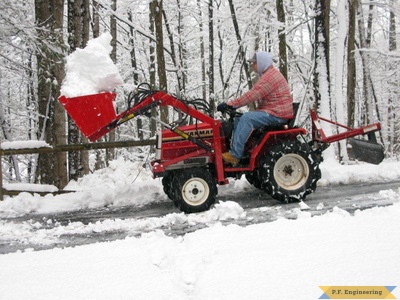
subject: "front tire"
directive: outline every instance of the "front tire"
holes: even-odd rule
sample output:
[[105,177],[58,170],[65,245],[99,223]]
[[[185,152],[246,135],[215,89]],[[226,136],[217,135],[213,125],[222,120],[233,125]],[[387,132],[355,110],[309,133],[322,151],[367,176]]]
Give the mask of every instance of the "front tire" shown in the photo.
[[305,196],[315,191],[317,182],[321,177],[321,173],[319,167],[319,161],[308,144],[303,144],[296,140],[285,141],[281,144],[277,144],[270,149],[262,161],[262,165],[259,172],[262,181],[261,185],[262,189],[272,196],[273,198],[285,203],[296,202],[304,199]]
[[260,180],[257,175],[258,175],[258,173],[256,169],[255,171],[251,173],[247,173],[245,176],[246,180],[255,187],[259,189],[263,189],[261,187],[262,182]]
[[173,171],[169,171],[162,179],[162,181],[163,189],[166,194],[171,200],[173,199],[172,188],[172,181],[175,175]]
[[193,213],[205,211],[209,209],[211,205],[215,203],[215,198],[218,192],[215,178],[206,170],[201,168],[185,169],[180,174],[176,174],[172,180],[171,185],[173,198],[174,202],[180,210],[186,213]]

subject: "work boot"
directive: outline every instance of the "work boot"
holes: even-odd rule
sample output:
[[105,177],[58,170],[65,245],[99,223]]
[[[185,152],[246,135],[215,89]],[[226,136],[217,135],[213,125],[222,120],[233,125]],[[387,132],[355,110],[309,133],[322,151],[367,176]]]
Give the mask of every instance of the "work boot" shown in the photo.
[[226,152],[222,154],[222,157],[225,162],[229,163],[234,166],[238,164],[239,163],[239,159],[235,158],[230,152]]

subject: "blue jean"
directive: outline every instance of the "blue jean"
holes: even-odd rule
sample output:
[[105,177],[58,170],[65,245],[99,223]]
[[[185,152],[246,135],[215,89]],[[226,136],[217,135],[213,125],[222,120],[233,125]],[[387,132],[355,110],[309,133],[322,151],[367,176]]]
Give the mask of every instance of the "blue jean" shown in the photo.
[[248,139],[251,133],[254,129],[258,129],[267,126],[273,126],[282,125],[288,122],[286,119],[279,118],[269,114],[263,111],[252,111],[244,113],[241,117],[235,119],[234,124],[233,140],[232,140],[230,153],[236,158],[239,159],[242,157],[247,139]]

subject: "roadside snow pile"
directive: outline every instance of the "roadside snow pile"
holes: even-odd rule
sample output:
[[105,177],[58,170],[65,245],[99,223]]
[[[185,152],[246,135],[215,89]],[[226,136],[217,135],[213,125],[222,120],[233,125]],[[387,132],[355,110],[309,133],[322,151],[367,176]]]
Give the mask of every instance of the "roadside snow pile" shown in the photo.
[[123,81],[119,73],[117,66],[114,64],[109,55],[112,50],[110,44],[112,37],[107,31],[97,38],[89,41],[87,45],[84,49],[78,49],[69,55],[67,58],[65,69],[66,69],[66,75],[61,87],[61,94],[68,98],[76,97],[91,94],[95,94],[106,91],[113,91],[117,86],[121,85]]
[[378,165],[375,165],[361,162],[353,165],[343,165],[336,161],[327,159],[320,166],[322,174],[322,178],[318,182],[318,186],[334,185],[367,182],[375,182],[389,180],[395,180],[400,178],[400,162],[395,159],[386,159]]

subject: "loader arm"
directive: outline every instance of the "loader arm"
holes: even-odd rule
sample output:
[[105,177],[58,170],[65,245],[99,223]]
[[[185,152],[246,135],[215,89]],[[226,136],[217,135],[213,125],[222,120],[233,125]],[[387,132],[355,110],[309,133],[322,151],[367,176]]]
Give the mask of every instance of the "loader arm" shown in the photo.
[[[100,129],[88,138],[93,142],[122,124],[140,115],[147,115],[153,107],[160,106],[170,106],[181,111],[186,114],[202,122],[210,125],[213,130],[213,144],[209,145],[182,131],[176,126],[170,125],[158,120],[161,124],[175,133],[187,140],[197,145],[206,151],[214,154],[217,174],[216,178],[219,183],[226,183],[226,179],[224,175],[222,156],[222,149],[220,132],[221,122],[205,114],[191,106],[162,91],[159,91],[146,97],[138,103],[129,109],[117,115],[113,121]],[[185,159],[185,157],[181,157],[176,160],[179,161]],[[164,166],[158,166],[158,168],[162,168]],[[194,151],[198,154],[198,150]]]
[[[146,97],[140,102],[129,109],[119,114],[112,122],[100,129],[95,133],[88,138],[92,141],[94,141],[98,139],[122,124],[140,115],[145,115],[150,112],[151,108],[158,106],[170,106],[176,109],[180,110],[184,113],[189,115],[203,122],[213,125],[217,128],[221,126],[220,122],[215,120],[209,116],[201,112],[170,95],[164,92],[160,91]],[[175,133],[179,134],[178,132]]]

